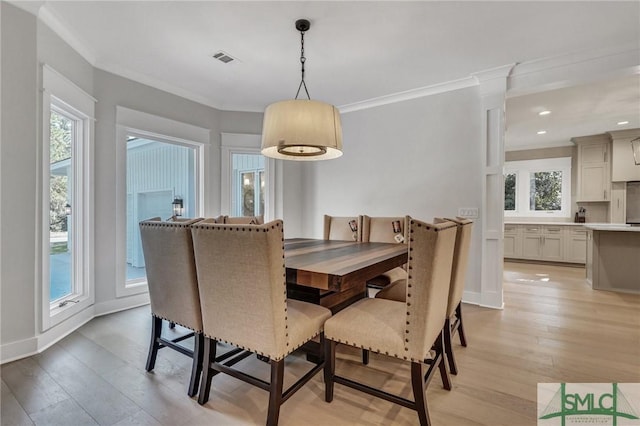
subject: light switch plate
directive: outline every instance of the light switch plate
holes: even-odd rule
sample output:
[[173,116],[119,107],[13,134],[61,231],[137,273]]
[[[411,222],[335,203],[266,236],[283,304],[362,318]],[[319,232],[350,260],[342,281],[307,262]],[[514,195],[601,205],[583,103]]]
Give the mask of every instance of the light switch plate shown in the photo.
[[458,211],[458,215],[459,217],[470,218],[478,218],[478,208],[474,207],[467,207],[465,208],[459,208]]

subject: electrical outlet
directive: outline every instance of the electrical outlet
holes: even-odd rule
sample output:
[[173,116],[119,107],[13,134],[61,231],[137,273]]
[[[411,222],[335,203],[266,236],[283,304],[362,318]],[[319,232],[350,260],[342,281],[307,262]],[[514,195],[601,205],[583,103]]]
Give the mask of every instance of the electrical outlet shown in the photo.
[[459,208],[458,211],[458,215],[459,217],[470,218],[478,218],[478,208],[470,207],[466,207],[468,208]]

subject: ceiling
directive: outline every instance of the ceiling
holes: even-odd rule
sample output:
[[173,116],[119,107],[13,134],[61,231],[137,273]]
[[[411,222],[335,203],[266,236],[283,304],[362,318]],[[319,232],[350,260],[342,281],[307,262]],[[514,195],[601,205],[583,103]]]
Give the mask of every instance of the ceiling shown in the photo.
[[[40,7],[40,16],[94,66],[220,109],[246,111],[263,111],[265,106],[275,101],[293,98],[300,79],[300,37],[293,24],[297,18],[308,18],[312,28],[305,34],[306,81],[312,98],[343,107],[384,96],[468,77],[473,73],[513,63],[519,63],[582,51],[640,44],[640,2],[533,2],[374,1],[370,2],[258,1],[160,1],[39,1],[30,4]],[[542,107],[555,110],[546,122],[567,125],[560,119],[562,110],[570,111],[573,121],[589,120],[589,112],[605,112],[615,118],[611,110],[623,105],[627,114],[634,113],[628,107],[633,100],[625,92],[635,86],[634,96],[638,97],[638,86],[622,81],[601,83],[597,90],[607,96],[582,98],[577,87],[570,95],[541,94],[512,99],[509,103],[509,141],[516,140],[522,145],[533,143],[535,139],[523,136],[539,126],[529,110]],[[226,64],[212,58],[217,51],[223,51],[237,59]]]
[[[506,125],[505,144],[508,150],[516,150],[533,148],[572,145],[570,138],[598,134],[611,131],[640,128],[640,75],[633,75],[588,84],[553,90],[507,99],[506,106]],[[551,111],[546,115],[538,115],[543,111]],[[547,133],[537,134],[543,130]]]

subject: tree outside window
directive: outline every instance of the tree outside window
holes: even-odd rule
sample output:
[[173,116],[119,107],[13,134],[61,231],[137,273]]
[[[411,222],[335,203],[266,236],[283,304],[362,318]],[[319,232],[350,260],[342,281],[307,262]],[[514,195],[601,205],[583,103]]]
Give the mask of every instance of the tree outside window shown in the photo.
[[512,217],[571,217],[571,157],[563,157],[518,161],[509,161],[505,163],[504,174],[504,210],[505,216]]
[[530,185],[530,210],[541,211],[557,211],[561,209],[562,197],[562,171],[551,171],[549,172],[537,172],[531,174]]
[[516,173],[505,174],[505,198],[504,211],[512,211],[516,210]]

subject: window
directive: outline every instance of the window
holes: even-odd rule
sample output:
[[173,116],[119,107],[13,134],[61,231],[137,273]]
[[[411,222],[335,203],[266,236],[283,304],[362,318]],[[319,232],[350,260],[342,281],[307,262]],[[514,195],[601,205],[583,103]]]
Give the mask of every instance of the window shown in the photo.
[[167,220],[173,216],[172,202],[178,198],[184,203],[182,216],[190,218],[197,217],[196,186],[197,186],[196,171],[197,146],[160,141],[127,134],[126,181],[126,277],[127,285],[134,285],[138,283],[146,283],[146,273],[144,265],[144,257],[138,225],[140,221],[155,217]]
[[264,215],[265,203],[265,157],[260,154],[232,153],[233,182],[231,214],[234,216],[257,216]]
[[516,207],[516,173],[505,174],[505,208],[504,206],[505,211],[515,211]]
[[283,162],[264,157],[260,152],[261,135],[221,133],[221,187],[220,214],[235,216],[255,216],[264,215],[264,220],[267,221],[283,217],[282,193],[283,183]]
[[94,100],[72,83],[47,66],[43,66],[43,128],[42,233],[42,327],[43,331],[71,316],[93,303],[93,285],[92,230],[90,220],[92,216],[92,153]]
[[560,158],[505,162],[504,186],[505,190],[504,197],[504,206],[505,216],[538,217],[542,216],[549,217],[570,217],[571,160],[571,158]]
[[115,231],[116,247],[116,269],[115,290],[117,298],[122,298],[123,304],[144,303],[149,300],[145,266],[138,224],[142,220],[158,217],[165,221],[173,216],[173,201],[179,199],[182,203],[182,218],[204,217],[208,205],[210,180],[217,182],[217,176],[212,176],[209,165],[211,133],[208,129],[117,105],[116,110],[116,227]]

